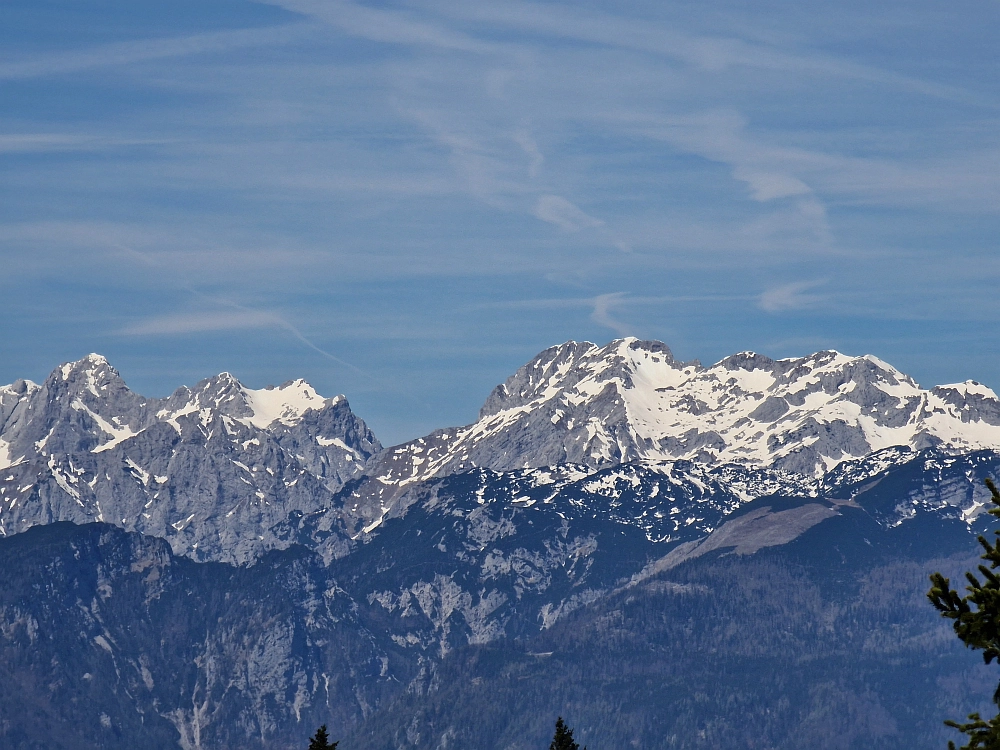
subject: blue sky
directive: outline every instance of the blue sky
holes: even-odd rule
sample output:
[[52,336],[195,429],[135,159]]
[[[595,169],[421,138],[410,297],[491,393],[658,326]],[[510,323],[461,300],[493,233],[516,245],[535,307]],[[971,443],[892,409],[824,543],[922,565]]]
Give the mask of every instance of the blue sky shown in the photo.
[[879,355],[928,385],[972,378],[1000,388],[998,281],[1000,277],[1000,57],[995,53],[1000,7],[996,0],[806,3],[789,0],[669,2],[392,2],[193,0],[5,0],[0,9],[0,380],[43,377],[58,364],[95,350],[108,356],[135,390],[155,396],[226,369],[254,388],[303,375],[327,396],[343,392],[386,444],[472,419],[491,388],[539,350],[570,338],[604,342],[624,334],[664,340],[680,358],[711,362],[746,348],[781,358],[827,348]]

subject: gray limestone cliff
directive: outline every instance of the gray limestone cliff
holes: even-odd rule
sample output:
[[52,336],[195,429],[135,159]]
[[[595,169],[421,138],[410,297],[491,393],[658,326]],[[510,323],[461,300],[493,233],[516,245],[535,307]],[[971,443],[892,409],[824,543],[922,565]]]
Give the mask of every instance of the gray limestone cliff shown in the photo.
[[[288,519],[326,509],[343,484],[361,473],[367,460],[382,447],[363,421],[352,413],[346,398],[323,399],[304,381],[292,381],[276,388],[249,390],[226,372],[161,399],[148,399],[131,391],[104,358],[94,355],[56,369],[40,386],[21,381],[0,390],[0,532],[8,534],[55,521],[102,521],[167,539],[175,552],[197,559],[249,563],[266,550],[289,545]],[[327,554],[335,556],[346,552],[347,536],[333,528]]]

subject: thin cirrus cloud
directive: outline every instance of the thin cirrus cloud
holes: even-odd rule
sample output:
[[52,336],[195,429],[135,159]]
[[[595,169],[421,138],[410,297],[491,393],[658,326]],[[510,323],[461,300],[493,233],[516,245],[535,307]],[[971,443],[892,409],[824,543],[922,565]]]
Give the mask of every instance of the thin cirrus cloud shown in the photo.
[[594,298],[591,319],[596,323],[613,331],[618,335],[624,337],[632,334],[631,328],[613,316],[612,312],[625,295],[621,293],[609,293],[600,295]]
[[630,326],[616,318],[613,313],[628,304],[662,304],[668,302],[676,302],[680,298],[630,298],[626,292],[612,292],[584,298],[564,298],[519,300],[496,303],[488,303],[475,305],[479,309],[524,310],[553,310],[579,308],[590,309],[590,320],[602,327],[609,329],[619,336],[632,336],[633,330]]
[[810,54],[789,51],[756,41],[729,35],[684,32],[655,22],[622,17],[614,14],[583,10],[575,6],[521,2],[467,3],[443,0],[434,6],[454,18],[492,24],[501,24],[527,31],[600,44],[673,58],[683,63],[705,70],[717,72],[733,66],[798,73],[827,75],[890,85],[934,97],[993,107],[1000,107],[1000,100],[958,87],[932,82],[884,69],[814,52]]
[[161,145],[170,142],[163,139],[131,139],[113,138],[102,135],[92,135],[68,133],[9,133],[0,135],[0,154],[20,154],[66,152],[81,152],[110,150],[125,147]]
[[677,148],[731,166],[733,179],[746,183],[754,200],[763,203],[777,199],[809,194],[814,191],[795,173],[829,161],[828,157],[802,149],[767,144],[746,136],[747,119],[739,113],[731,110],[715,110],[687,116],[667,118],[638,115],[625,119],[620,123],[624,128],[653,139],[667,142]]
[[751,189],[753,199],[760,202],[767,202],[775,199],[812,194],[811,188],[794,175],[750,169],[740,166],[734,166],[733,175],[735,179],[746,182]]
[[[881,197],[888,203],[919,199],[915,192],[923,188],[931,201],[946,198],[932,180],[924,181],[913,175],[894,174],[874,160],[851,158],[806,149],[771,145],[746,133],[746,118],[737,112],[708,112],[704,114],[674,118],[658,125],[616,128],[620,131],[644,131],[644,135],[669,142],[673,147],[730,165],[732,178],[747,185],[751,199],[764,204],[783,199],[807,197],[795,215],[784,210],[770,221],[758,220],[756,227],[781,224],[783,214],[791,219],[791,227],[813,223],[806,234],[826,240],[832,236],[826,218],[825,199],[817,194],[814,183],[828,190],[871,193],[881,189]],[[463,103],[444,101],[440,112],[411,114],[430,131],[436,140],[450,149],[457,174],[471,193],[496,208],[510,208],[509,195],[538,190],[530,184],[546,160],[536,145],[531,151],[531,164],[523,178],[511,171],[511,160],[491,143],[503,134],[492,132],[497,123],[482,124],[465,116],[470,125],[461,134],[455,130],[455,121],[470,111]],[[562,23],[567,12],[527,5],[510,5],[506,13],[456,10],[455,6],[445,6],[445,11],[459,18],[505,22],[516,26],[650,50],[678,49],[669,34],[636,46],[631,22],[621,19]],[[870,80],[896,80],[876,70],[829,64],[806,64],[802,61],[741,53],[732,59],[742,64],[766,68],[780,68]],[[530,213],[573,233],[602,219],[582,217],[560,201],[576,206],[569,198],[538,193]],[[428,44],[495,54],[495,47],[476,50],[475,45],[457,42],[425,32],[393,36],[394,43]],[[943,91],[908,81],[910,88],[937,96]],[[406,27],[406,16],[381,10],[379,18],[390,16]],[[592,119],[607,121],[609,112],[597,110]],[[335,7],[357,13],[357,4],[339,4]],[[317,13],[315,3],[299,4],[294,6]],[[685,61],[695,65],[701,53],[689,53]],[[729,63],[707,65],[711,70],[724,70]],[[613,244],[624,250],[631,244],[617,239]],[[377,19],[369,13],[361,13],[372,24]],[[878,179],[860,179],[861,172]],[[928,168],[929,175],[937,170],[935,165]],[[690,49],[704,47],[703,40]],[[950,173],[961,174],[957,166]]]
[[[776,61],[765,56],[724,51],[734,46],[731,40],[692,39],[660,28],[651,39],[648,24],[639,28],[618,18],[614,24],[602,16],[581,21],[567,16],[565,9],[555,10],[528,4],[507,4],[504,9],[482,12],[460,11],[453,6],[445,7],[454,15],[479,21],[487,20],[590,41],[598,41],[641,50],[680,55],[685,62],[717,71],[735,62],[766,67],[787,66],[787,60]],[[281,0],[278,5],[335,26],[348,33],[376,41],[398,44],[426,46],[492,55],[502,51],[513,55],[517,47],[478,43],[472,36],[451,31],[441,24],[418,22],[402,12],[368,8],[352,2],[318,3],[311,0]],[[459,172],[472,193],[493,204],[502,193],[517,192],[499,176],[508,165],[475,132],[455,133],[453,116],[411,110],[410,115],[433,133],[436,140],[450,149]],[[736,164],[733,171],[735,178],[749,184],[755,200],[764,202],[777,198],[807,194],[811,189],[794,175],[768,170],[765,165]],[[601,226],[604,222],[588,215],[562,196],[544,194],[538,196],[531,214],[570,232]],[[521,129],[512,135],[531,160],[527,176],[534,179],[545,159],[528,131]],[[626,242],[615,240],[614,244],[624,250],[629,249]],[[637,46],[635,39],[647,40]]]
[[488,52],[497,50],[497,45],[486,43],[466,34],[449,29],[439,24],[416,18],[404,12],[373,8],[346,0],[270,0],[270,4],[301,14],[342,30],[349,34],[377,42],[422,46],[468,52]]
[[978,148],[973,144],[951,143],[951,147],[960,146],[956,152],[915,152],[904,160],[832,152],[770,142],[766,133],[749,133],[747,118],[737,111],[720,109],[682,117],[664,118],[634,113],[620,115],[619,125],[623,130],[668,143],[674,147],[729,166],[734,179],[746,184],[754,201],[765,203],[783,198],[823,194],[856,201],[876,202],[888,206],[935,205],[965,211],[973,200],[977,209],[1000,206],[1000,170],[994,168],[1000,158],[1000,151],[991,143]]
[[822,285],[824,281],[803,281],[786,284],[768,289],[761,294],[758,299],[758,304],[760,308],[770,313],[800,310],[815,307],[825,299],[822,295],[808,294],[808,291]]
[[243,310],[227,310],[176,314],[156,317],[132,323],[120,329],[119,333],[128,336],[171,336],[251,329],[286,328],[287,324],[279,315],[265,311]]
[[59,75],[106,67],[120,67],[142,62],[210,53],[222,53],[244,48],[256,48],[266,45],[285,45],[302,38],[312,31],[310,24],[294,23],[271,27],[223,31],[162,38],[155,38],[107,44],[78,50],[59,52],[0,63],[0,80],[19,80]]
[[542,195],[537,199],[532,213],[539,219],[555,225],[568,232],[577,232],[583,229],[603,226],[604,222],[589,215],[577,206],[561,196],[553,195]]
[[199,334],[271,329],[285,331],[305,347],[327,359],[358,374],[364,374],[360,368],[320,347],[280,314],[264,310],[255,310],[230,303],[232,309],[224,310],[181,313],[159,316],[129,324],[118,331],[119,336],[185,336]]

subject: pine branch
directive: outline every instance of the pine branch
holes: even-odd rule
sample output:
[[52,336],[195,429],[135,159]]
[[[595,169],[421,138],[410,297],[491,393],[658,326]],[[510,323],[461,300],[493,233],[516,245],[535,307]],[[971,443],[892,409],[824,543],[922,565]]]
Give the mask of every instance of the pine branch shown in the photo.
[[[939,572],[930,576],[932,586],[927,595],[932,605],[946,618],[951,620],[956,635],[969,648],[981,650],[986,665],[1000,658],[1000,578],[995,571],[1000,567],[1000,531],[996,531],[998,541],[992,545],[981,535],[978,540],[985,553],[980,558],[990,565],[979,564],[978,570],[982,580],[970,571],[965,574],[968,584],[965,597],[951,587],[950,581]],[[968,736],[969,743],[957,749],[953,741],[948,744],[950,750],[1000,750],[1000,714],[987,721],[977,713],[968,714],[968,722],[962,723],[949,720],[944,723]],[[985,483],[991,494],[991,499],[995,507],[988,509],[991,515],[1000,517],[1000,492],[992,480],[987,478]],[[993,701],[1000,709],[1000,684],[993,696]]]

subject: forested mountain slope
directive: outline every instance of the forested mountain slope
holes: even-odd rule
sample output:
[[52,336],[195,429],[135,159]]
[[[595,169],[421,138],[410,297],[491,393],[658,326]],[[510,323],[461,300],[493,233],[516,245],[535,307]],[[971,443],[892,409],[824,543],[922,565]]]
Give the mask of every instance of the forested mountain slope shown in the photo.
[[555,715],[564,714],[592,750],[604,747],[929,748],[942,747],[944,717],[961,718],[991,693],[992,672],[962,647],[924,598],[930,571],[963,571],[976,561],[975,535],[990,527],[984,478],[1000,476],[1000,404],[990,388],[971,382],[925,390],[879,359],[827,352],[778,362],[745,352],[708,367],[676,361],[663,343],[622,339],[604,347],[570,342],[542,353],[493,390],[476,422],[385,449],[342,397],[324,399],[302,380],[254,391],[225,373],[158,400],[132,393],[105,359],[95,355],[57,368],[41,386],[23,380],[0,389],[0,706],[0,748],[300,748],[323,722],[342,748],[543,748]]

